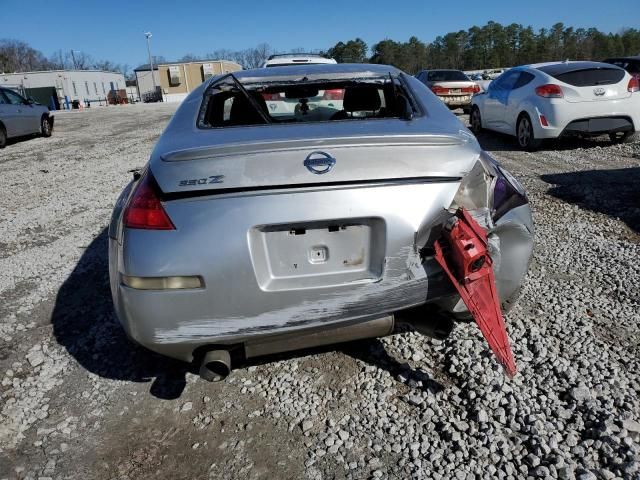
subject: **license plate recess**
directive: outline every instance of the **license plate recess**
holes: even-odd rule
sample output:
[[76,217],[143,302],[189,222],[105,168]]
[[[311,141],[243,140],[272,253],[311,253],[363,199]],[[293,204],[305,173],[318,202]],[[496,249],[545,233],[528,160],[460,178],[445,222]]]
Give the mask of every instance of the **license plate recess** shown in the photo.
[[334,286],[352,283],[377,281],[381,278],[384,264],[385,244],[385,225],[383,220],[378,218],[364,218],[360,219],[338,220],[260,226],[252,228],[249,234],[249,241],[253,265],[257,280],[263,290],[290,290]]

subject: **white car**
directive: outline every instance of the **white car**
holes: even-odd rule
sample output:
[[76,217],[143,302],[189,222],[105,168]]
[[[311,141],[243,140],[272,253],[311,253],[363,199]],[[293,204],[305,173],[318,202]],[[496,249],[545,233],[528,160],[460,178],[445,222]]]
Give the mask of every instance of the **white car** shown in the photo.
[[487,91],[473,97],[470,121],[472,130],[477,133],[484,128],[515,136],[521,148],[531,150],[538,148],[543,140],[572,135],[586,137],[608,134],[613,142],[631,141],[638,137],[636,132],[640,130],[640,93],[639,80],[621,68],[600,62],[569,61],[529,65],[510,69],[491,83]]
[[276,54],[269,56],[263,65],[263,68],[298,65],[330,64],[337,64],[336,60],[332,58],[327,58],[319,54],[299,53],[288,53],[286,54]]

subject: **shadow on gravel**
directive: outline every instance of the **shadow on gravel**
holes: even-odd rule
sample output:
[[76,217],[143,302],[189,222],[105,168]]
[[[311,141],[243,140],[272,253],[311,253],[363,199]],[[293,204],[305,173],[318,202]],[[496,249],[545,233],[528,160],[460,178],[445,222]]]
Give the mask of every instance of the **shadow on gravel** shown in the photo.
[[395,378],[404,377],[406,383],[412,381],[419,382],[417,387],[425,391],[433,393],[438,393],[446,387],[433,378],[426,372],[420,368],[414,369],[406,362],[400,362],[388,354],[382,342],[378,339],[368,339],[346,344],[340,349],[343,353],[368,364],[387,371]]
[[553,185],[547,193],[566,202],[572,203],[589,210],[607,215],[622,220],[634,231],[640,233],[640,167],[605,170],[593,170],[541,175],[541,179],[545,182]]
[[[267,365],[273,362],[329,353],[338,352],[377,368],[388,371],[396,380],[405,383],[412,381],[419,382],[417,388],[434,393],[440,392],[446,387],[420,368],[414,369],[406,362],[401,362],[389,355],[381,341],[376,338],[371,338],[343,343],[303,349],[287,352],[278,353],[242,360],[234,366],[234,370],[259,365]],[[404,380],[399,379],[400,375]]]
[[[553,140],[546,140],[537,151],[560,151],[580,149],[589,149],[599,147],[608,146],[612,144],[608,137],[586,138],[569,137]],[[520,151],[521,149],[513,136],[486,130],[475,136],[484,150],[496,152],[503,151]]]
[[156,354],[136,345],[127,338],[115,315],[112,304],[108,272],[108,236],[106,228],[88,246],[73,271],[58,291],[51,319],[55,337],[58,343],[65,347],[81,366],[92,373],[108,379],[136,382],[153,382],[150,388],[150,393],[160,399],[174,399],[180,396],[186,384],[186,372],[190,369],[189,365]]

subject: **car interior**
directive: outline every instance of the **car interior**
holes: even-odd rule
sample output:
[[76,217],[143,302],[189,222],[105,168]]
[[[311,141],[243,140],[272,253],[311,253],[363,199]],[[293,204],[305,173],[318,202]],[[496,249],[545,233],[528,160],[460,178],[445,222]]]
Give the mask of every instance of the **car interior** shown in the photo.
[[211,88],[203,103],[199,127],[204,128],[214,128],[238,126],[259,125],[273,123],[291,123],[390,118],[407,118],[407,108],[413,113],[413,109],[401,86],[388,80],[378,82],[346,81],[314,83],[299,85],[250,85],[245,88]]

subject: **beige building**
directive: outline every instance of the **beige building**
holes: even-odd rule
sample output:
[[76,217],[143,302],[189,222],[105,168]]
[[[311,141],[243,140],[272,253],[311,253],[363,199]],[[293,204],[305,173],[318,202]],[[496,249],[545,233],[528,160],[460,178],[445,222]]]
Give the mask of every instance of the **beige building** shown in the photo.
[[226,60],[200,60],[202,61],[161,63],[158,65],[161,88],[165,102],[180,102],[194,89],[199,85],[212,76],[242,70],[241,66],[234,62]]

